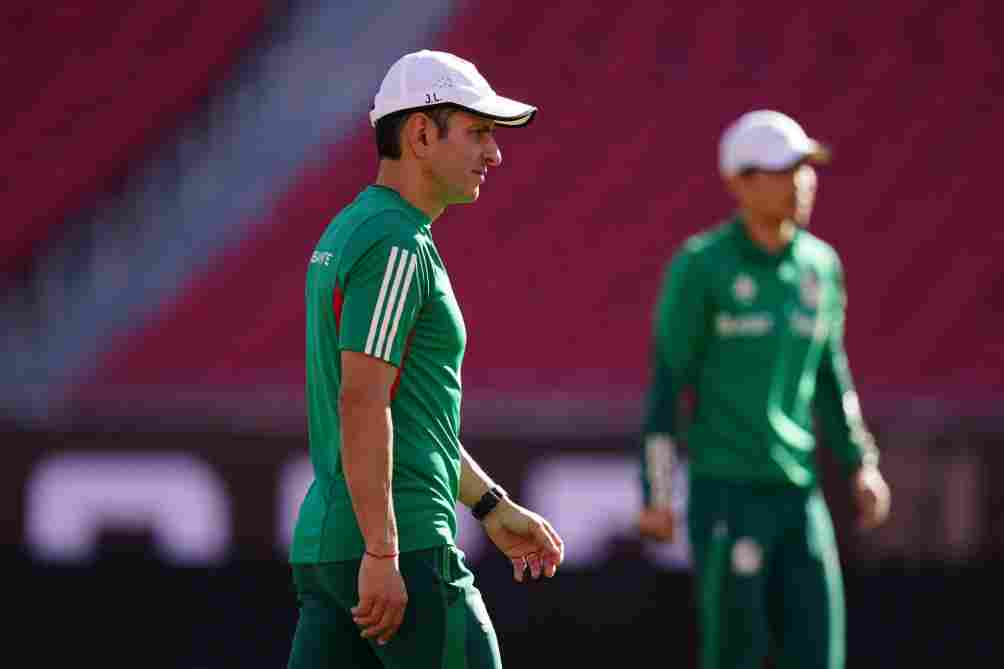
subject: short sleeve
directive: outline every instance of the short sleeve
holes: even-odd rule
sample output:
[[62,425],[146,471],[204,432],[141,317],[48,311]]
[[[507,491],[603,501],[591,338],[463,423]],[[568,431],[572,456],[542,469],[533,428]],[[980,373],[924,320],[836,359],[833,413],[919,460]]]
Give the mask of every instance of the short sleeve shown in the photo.
[[341,281],[342,299],[342,312],[339,336],[339,349],[365,353],[400,367],[405,344],[417,318],[422,303],[420,243],[414,235],[392,234],[377,240],[357,258],[346,271]]

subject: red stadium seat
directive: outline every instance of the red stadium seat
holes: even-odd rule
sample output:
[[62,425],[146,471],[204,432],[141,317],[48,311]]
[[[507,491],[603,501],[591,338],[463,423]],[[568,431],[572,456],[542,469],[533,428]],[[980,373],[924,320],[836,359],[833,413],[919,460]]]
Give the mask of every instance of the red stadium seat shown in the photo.
[[263,0],[236,3],[192,3],[179,0],[144,3],[109,0],[84,6],[77,2],[44,3],[44,9],[30,8],[9,11],[11,18],[0,31],[7,58],[1,61],[4,85],[4,104],[0,111],[0,209],[0,276],[23,270],[41,244],[50,239],[69,214],[93,202],[170,133],[229,68],[253,36],[263,28],[266,4]]
[[[1004,330],[1003,288],[994,262],[1004,254],[1004,236],[991,208],[995,152],[979,149],[998,141],[993,114],[1004,88],[984,5],[949,7],[936,3],[768,5],[672,6],[654,2],[591,6],[568,1],[537,6],[532,21],[504,3],[482,2],[457,19],[437,46],[474,60],[499,91],[540,105],[540,116],[527,130],[499,130],[505,164],[490,174],[477,205],[452,208],[432,227],[453,278],[471,332],[464,377],[469,389],[487,394],[638,392],[647,376],[651,310],[664,262],[683,238],[729,214],[731,207],[716,173],[716,144],[723,126],[744,111],[765,106],[788,112],[834,148],[835,162],[822,170],[819,199],[812,227],[843,254],[849,291],[848,349],[863,395],[982,397],[1000,386],[1004,344],[991,334]],[[373,178],[377,164],[369,130],[361,114],[359,135],[334,146],[324,168],[308,170],[272,212],[271,220],[137,336],[113,348],[90,388],[163,384],[230,390],[281,385],[299,392],[303,381],[303,277],[310,249],[331,216]]]

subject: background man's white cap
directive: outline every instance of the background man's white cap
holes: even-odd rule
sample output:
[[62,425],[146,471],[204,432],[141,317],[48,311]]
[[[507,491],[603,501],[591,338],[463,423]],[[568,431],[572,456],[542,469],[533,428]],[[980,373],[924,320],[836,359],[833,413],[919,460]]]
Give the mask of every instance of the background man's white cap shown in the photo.
[[789,168],[803,160],[818,163],[828,162],[830,155],[829,150],[817,141],[810,138],[796,121],[783,113],[766,109],[746,113],[730,125],[723,134],[719,146],[719,168],[724,177],[732,176],[750,168],[766,170],[781,170]]
[[417,109],[445,103],[453,103],[474,113],[494,120],[499,124],[509,126],[521,126],[530,122],[537,111],[536,107],[498,95],[478,71],[473,63],[446,52],[423,50],[404,55],[390,67],[374,99],[374,106],[370,114],[371,125],[375,126],[380,118],[397,111]]

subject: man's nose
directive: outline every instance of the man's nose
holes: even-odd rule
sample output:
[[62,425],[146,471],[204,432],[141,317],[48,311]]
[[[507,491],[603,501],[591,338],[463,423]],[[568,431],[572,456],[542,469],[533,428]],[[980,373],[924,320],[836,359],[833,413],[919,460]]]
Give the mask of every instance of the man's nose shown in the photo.
[[500,149],[493,139],[486,148],[485,160],[487,165],[494,168],[500,166],[502,162],[502,157]]
[[802,165],[794,172],[794,182],[796,187],[800,190],[815,190],[817,183],[817,174],[814,168],[809,165]]

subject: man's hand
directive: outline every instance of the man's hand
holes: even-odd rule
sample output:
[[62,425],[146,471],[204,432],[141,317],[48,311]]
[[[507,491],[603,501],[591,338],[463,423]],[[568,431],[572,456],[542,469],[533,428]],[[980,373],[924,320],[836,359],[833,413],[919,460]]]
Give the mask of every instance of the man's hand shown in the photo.
[[552,578],[563,560],[564,548],[563,541],[548,521],[537,514],[522,507],[508,499],[503,499],[482,521],[483,526],[490,539],[511,561],[514,571],[514,577],[517,582],[523,582],[525,569],[529,568],[532,579],[538,579],[542,575]]
[[359,604],[351,610],[354,622],[362,629],[361,636],[365,638],[376,638],[378,644],[383,645],[391,639],[401,625],[408,599],[406,588],[399,570],[398,558],[377,558],[367,554],[362,557],[358,578]]
[[640,533],[644,537],[656,540],[669,542],[673,541],[675,531],[676,519],[673,510],[668,507],[645,507],[640,511],[638,521]]
[[876,466],[866,465],[859,468],[854,474],[852,484],[854,497],[859,513],[859,528],[867,530],[879,526],[885,521],[889,513],[890,501],[890,489]]

